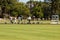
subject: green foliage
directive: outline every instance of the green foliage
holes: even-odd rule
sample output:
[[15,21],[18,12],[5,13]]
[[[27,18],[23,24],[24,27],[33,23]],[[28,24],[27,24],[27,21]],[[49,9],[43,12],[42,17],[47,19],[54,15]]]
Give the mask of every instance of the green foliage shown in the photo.
[[32,15],[33,15],[40,18],[43,17],[43,13],[42,10],[43,10],[41,6],[41,2],[35,1],[30,1],[26,3],[29,4],[33,4],[34,6],[29,8],[32,10],[30,10]]
[[27,6],[22,3],[15,3],[17,4],[13,7],[15,7],[15,11],[19,12],[18,13],[18,15],[27,15],[25,16],[29,15],[30,12],[28,7],[25,7]]
[[4,12],[0,14],[6,14],[6,13],[14,16],[17,15],[21,15],[19,14],[24,15],[29,15],[30,11],[29,11],[28,7],[25,7],[27,6],[23,3],[19,2],[16,0],[2,0],[4,1],[0,1],[1,8],[3,8],[2,12]]
[[12,11],[11,16],[17,16],[18,13],[16,11]]
[[[28,1],[26,4],[22,3],[22,2],[18,2],[18,0],[0,0],[0,11],[1,11],[0,15],[2,15],[3,16],[4,14],[8,14],[13,16],[18,16],[18,15],[29,16],[30,15],[30,16],[33,16],[33,15],[37,17],[39,17],[39,18],[46,17],[47,18],[47,17],[50,17],[53,13],[52,13],[53,11],[54,10],[57,14],[60,15],[60,1],[59,0],[54,0],[54,3],[53,0],[52,0],[52,3],[47,2],[49,3],[41,2],[40,1],[38,2],[38,1],[32,1],[32,0]],[[31,8],[29,8],[29,4],[33,4],[35,6]],[[53,4],[53,5],[50,5]],[[52,7],[50,8],[50,7]],[[30,10],[30,9],[32,9]],[[53,9],[52,8],[53,8]],[[51,10],[52,9],[52,10]],[[52,12],[51,12],[52,11]],[[55,13],[54,14],[55,14]]]

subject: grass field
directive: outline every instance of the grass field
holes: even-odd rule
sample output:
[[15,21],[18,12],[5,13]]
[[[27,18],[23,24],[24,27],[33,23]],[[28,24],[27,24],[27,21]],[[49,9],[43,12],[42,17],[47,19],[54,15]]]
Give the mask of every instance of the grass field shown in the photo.
[[0,24],[0,40],[60,40],[60,25],[24,25],[12,24]]

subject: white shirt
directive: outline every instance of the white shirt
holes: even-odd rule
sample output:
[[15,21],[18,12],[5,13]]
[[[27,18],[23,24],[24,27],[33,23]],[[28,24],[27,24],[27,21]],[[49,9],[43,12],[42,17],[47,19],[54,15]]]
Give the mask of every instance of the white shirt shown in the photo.
[[16,19],[17,19],[15,16],[15,21],[16,23]]
[[10,20],[14,19],[12,18],[14,17],[10,17]]
[[21,20],[21,17],[18,17],[18,20]]
[[31,17],[28,17],[28,20],[31,20]]

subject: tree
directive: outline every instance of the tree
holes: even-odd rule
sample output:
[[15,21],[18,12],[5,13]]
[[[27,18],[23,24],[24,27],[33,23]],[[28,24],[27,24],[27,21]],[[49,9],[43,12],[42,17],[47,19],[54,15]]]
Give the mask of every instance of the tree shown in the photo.
[[[59,11],[59,0],[47,0],[49,1],[45,0],[45,4],[44,2],[45,6],[44,4],[45,8],[44,6],[44,12],[45,18],[50,17],[53,15],[58,14],[59,15],[58,11],[59,13],[58,9]],[[47,16],[46,17],[46,15],[47,15]]]
[[1,14],[2,16],[6,14],[9,14],[10,11],[12,6],[16,3],[17,0],[0,0],[0,4],[1,10],[2,11]]
[[29,4],[30,4],[30,13],[33,15],[31,16],[41,17],[39,18],[43,17],[42,7],[41,6],[41,2],[39,1],[40,2],[36,1],[30,1],[26,3]]
[[29,15],[30,12],[29,11],[28,7],[25,7],[27,6],[23,3],[21,3],[16,0],[1,0],[3,1],[0,0],[0,7],[2,12],[1,15],[3,16],[7,14],[11,16],[16,16],[20,14],[23,15]]

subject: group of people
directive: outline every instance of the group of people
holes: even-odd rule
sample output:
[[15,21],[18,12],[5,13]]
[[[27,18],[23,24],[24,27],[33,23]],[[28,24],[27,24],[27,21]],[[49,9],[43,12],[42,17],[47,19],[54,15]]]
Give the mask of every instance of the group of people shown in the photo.
[[[19,23],[20,23],[21,20],[22,22],[23,16],[19,16],[17,17],[10,17],[10,22],[12,23],[16,23],[14,24]],[[31,16],[30,16],[27,18],[28,22],[29,24],[31,20]]]
[[[38,24],[41,20],[44,20],[44,17],[43,19],[37,18],[34,16],[33,17],[29,16],[25,18],[26,17],[19,15],[21,16],[16,17],[12,17],[12,16],[9,17],[10,23],[13,23],[11,24],[15,23],[16,25],[16,23],[20,24],[21,23],[25,23],[25,22],[30,24],[32,19],[33,20],[35,20],[31,23],[35,23],[36,20]],[[59,16],[58,15],[54,15],[53,14],[52,19],[55,23],[56,20],[57,23],[59,20]],[[22,20],[26,20],[26,18],[28,22]],[[4,20],[8,21],[5,19],[4,19]],[[6,22],[5,21],[5,23],[6,23]],[[54,21],[54,20],[55,20],[55,21]]]

